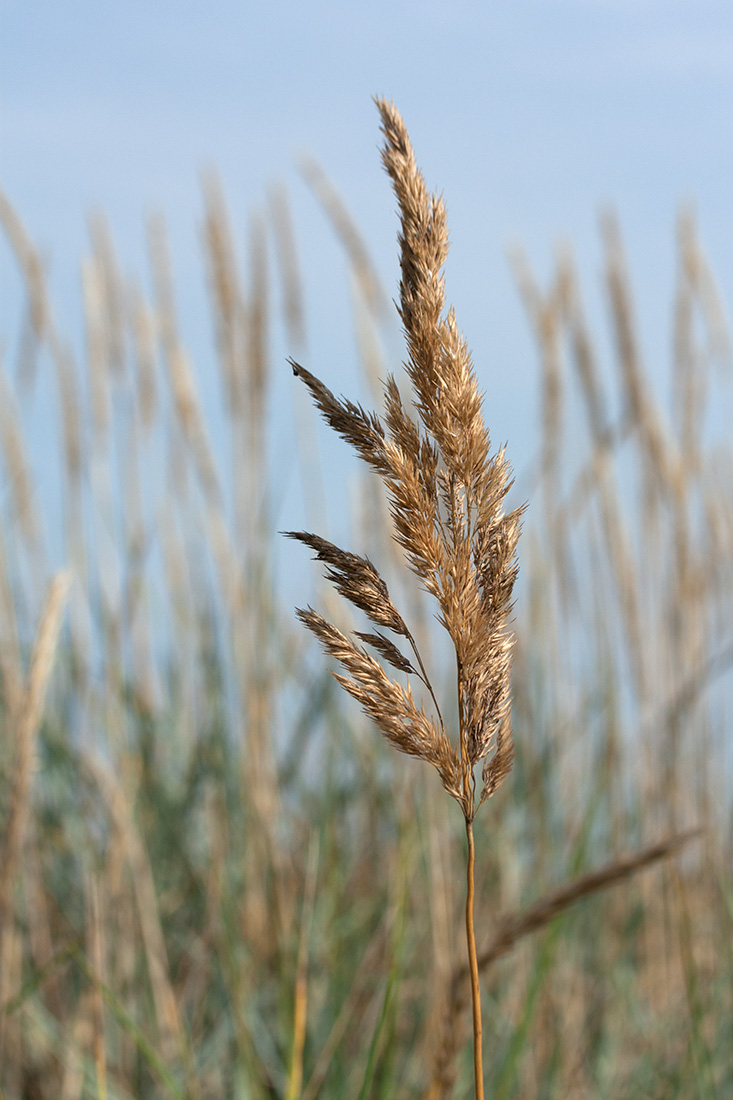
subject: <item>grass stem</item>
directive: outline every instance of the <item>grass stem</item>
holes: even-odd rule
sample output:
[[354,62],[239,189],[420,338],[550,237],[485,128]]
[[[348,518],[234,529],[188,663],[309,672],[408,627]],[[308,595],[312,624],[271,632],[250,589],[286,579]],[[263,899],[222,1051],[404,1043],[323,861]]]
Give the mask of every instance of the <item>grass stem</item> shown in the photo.
[[471,985],[473,1020],[473,1043],[475,1086],[476,1100],[484,1100],[482,1053],[482,1031],[481,1008],[478,963],[475,938],[473,906],[475,889],[474,882],[475,850],[472,821],[466,817],[466,829],[468,844],[466,912],[466,929]]

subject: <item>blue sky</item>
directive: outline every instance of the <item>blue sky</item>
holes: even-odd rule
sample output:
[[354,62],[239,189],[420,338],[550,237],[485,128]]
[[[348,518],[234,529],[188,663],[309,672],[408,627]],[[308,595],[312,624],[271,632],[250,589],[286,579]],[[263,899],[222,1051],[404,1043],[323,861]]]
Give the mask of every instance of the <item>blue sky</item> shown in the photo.
[[[61,325],[71,334],[82,332],[77,269],[87,242],[86,215],[93,207],[106,211],[125,271],[134,274],[144,270],[144,216],[153,208],[167,213],[188,341],[193,348],[205,391],[209,333],[199,243],[202,168],[219,170],[238,237],[244,242],[250,211],[265,204],[269,183],[281,180],[290,190],[307,291],[310,366],[337,390],[349,390],[356,357],[343,262],[329,229],[298,173],[297,160],[305,152],[315,155],[336,183],[367,239],[390,294],[397,283],[394,204],[379,162],[375,92],[393,98],[405,117],[428,183],[445,192],[453,243],[446,283],[491,402],[487,412],[496,437],[514,439],[517,466],[528,460],[534,436],[536,359],[506,261],[506,245],[521,240],[541,275],[547,277],[556,241],[566,238],[576,247],[598,329],[605,319],[599,285],[598,209],[614,205],[626,236],[647,359],[656,375],[663,378],[668,360],[674,269],[674,221],[681,202],[695,202],[701,231],[726,298],[733,284],[733,158],[733,7],[728,0],[454,0],[450,6],[437,0],[251,4],[229,0],[104,3],[100,0],[1,0],[0,5],[0,180],[47,259]],[[7,255],[0,256],[0,277],[6,287],[13,278]],[[13,322],[6,300],[0,311],[3,339]],[[277,385],[290,386],[286,370]]]

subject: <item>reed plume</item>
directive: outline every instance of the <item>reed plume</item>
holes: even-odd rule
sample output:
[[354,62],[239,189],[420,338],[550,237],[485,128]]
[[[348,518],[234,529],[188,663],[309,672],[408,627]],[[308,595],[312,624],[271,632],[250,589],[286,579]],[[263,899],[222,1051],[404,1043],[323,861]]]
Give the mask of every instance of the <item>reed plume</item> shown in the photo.
[[[493,453],[469,349],[457,326],[453,310],[445,308],[444,266],[449,246],[444,202],[438,194],[430,194],[417,164],[405,125],[394,105],[377,98],[384,143],[382,158],[397,198],[400,218],[401,277],[398,309],[407,342],[406,372],[412,387],[413,411],[404,406],[395,377],[386,378],[383,417],[331,392],[318,378],[291,359],[292,370],[306,385],[326,421],[382,479],[388,495],[394,537],[405,553],[407,564],[439,606],[439,620],[451,638],[456,654],[458,735],[446,729],[438,701],[413,635],[390,597],[387,586],[370,559],[345,551],[309,531],[286,533],[311,548],[339,593],[365,614],[377,630],[348,637],[310,607],[296,613],[343,670],[335,676],[397,749],[433,764],[446,791],[456,799],[464,815],[468,845],[466,925],[473,1008],[476,1097],[483,1098],[480,997],[473,919],[474,867],[473,819],[481,803],[495,792],[511,768],[513,755],[509,709],[512,636],[508,623],[517,571],[516,552],[522,509],[505,511],[505,499],[513,481],[503,448]],[[413,678],[420,682],[430,698],[429,712],[412,694]],[[385,666],[407,676],[406,685],[394,678]],[[475,772],[482,765],[479,791]]]

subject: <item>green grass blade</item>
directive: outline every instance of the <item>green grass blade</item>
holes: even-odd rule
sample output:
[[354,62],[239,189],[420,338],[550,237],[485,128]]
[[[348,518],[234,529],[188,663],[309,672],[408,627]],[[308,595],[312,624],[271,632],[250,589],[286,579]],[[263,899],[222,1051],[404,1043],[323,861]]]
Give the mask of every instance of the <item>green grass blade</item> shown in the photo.
[[97,984],[105,1001],[122,1029],[130,1036],[138,1050],[161,1081],[176,1100],[187,1100],[185,1092],[175,1080],[157,1052],[111,989],[98,979],[82,951],[77,948],[70,952],[82,971],[90,982]]

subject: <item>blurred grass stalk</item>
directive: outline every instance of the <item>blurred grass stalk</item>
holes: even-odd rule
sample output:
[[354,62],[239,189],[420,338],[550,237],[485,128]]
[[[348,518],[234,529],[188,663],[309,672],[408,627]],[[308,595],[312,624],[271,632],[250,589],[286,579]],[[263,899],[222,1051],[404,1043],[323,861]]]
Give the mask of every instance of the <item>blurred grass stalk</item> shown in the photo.
[[[8,199],[0,195],[0,220],[25,293],[25,308],[0,365],[0,445],[5,475],[0,528],[0,942],[0,1090],[10,1098],[295,1096],[449,1097],[470,1087],[464,962],[455,948],[461,908],[450,874],[461,841],[425,776],[407,778],[333,692],[279,597],[273,536],[269,340],[278,332],[305,362],[310,351],[294,232],[283,190],[251,224],[247,279],[242,276],[221,188],[208,179],[202,231],[224,426],[215,437],[196,388],[203,369],[188,357],[162,221],[150,224],[153,300],[121,274],[103,218],[90,221],[90,251],[82,265],[86,337],[81,353],[56,324],[40,257]],[[513,260],[541,363],[541,435],[536,466],[519,486],[530,503],[517,612],[512,705],[518,751],[512,781],[496,797],[490,822],[477,821],[476,894],[479,968],[485,996],[486,1093],[507,1096],[725,1096],[732,1088],[729,1040],[733,1017],[730,807],[725,719],[732,651],[733,512],[730,439],[712,440],[711,423],[729,395],[731,352],[721,299],[690,214],[680,217],[669,415],[644,368],[619,228],[610,216],[601,225],[613,353],[600,356],[570,248],[561,250],[547,291],[539,287],[524,256]],[[324,174],[310,165],[307,178],[344,247],[367,386],[388,374],[382,355],[391,331],[366,246]],[[360,492],[359,539],[406,602],[422,654],[443,655],[415,589],[403,589],[383,499],[371,483]],[[311,410],[298,405],[296,439],[306,487],[319,485]],[[55,386],[58,423],[40,441],[33,425],[39,386]],[[696,824],[705,825],[704,840],[666,869],[630,876],[674,853]],[[56,643],[67,582],[54,580],[61,560],[70,576],[68,628]],[[48,487],[60,500],[63,532],[49,524]],[[305,517],[321,523],[324,493],[315,488]],[[627,878],[599,907],[591,895]]]

